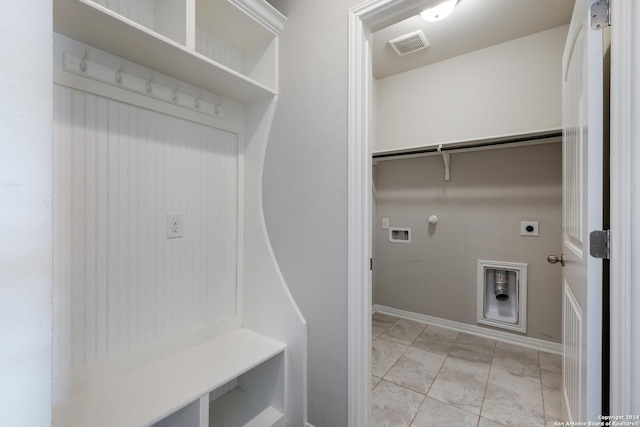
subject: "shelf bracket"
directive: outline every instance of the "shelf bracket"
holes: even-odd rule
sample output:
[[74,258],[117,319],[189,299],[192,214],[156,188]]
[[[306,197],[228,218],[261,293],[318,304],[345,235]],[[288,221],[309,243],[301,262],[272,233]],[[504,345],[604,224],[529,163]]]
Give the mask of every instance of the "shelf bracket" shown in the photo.
[[442,153],[444,166],[445,171],[444,176],[445,181],[450,181],[450,154],[451,153],[442,151],[442,145],[441,143],[438,147],[438,152]]

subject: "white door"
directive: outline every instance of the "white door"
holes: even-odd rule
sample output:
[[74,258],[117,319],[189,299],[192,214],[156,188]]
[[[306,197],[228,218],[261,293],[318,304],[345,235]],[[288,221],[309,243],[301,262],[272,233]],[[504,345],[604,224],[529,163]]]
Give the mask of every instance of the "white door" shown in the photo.
[[571,23],[563,57],[563,231],[563,250],[565,263],[563,271],[563,390],[569,419],[576,421],[596,421],[601,411],[602,273],[602,261],[589,255],[589,231],[602,230],[603,190],[603,81],[602,30],[592,30],[590,23],[590,6],[597,0],[577,0]]

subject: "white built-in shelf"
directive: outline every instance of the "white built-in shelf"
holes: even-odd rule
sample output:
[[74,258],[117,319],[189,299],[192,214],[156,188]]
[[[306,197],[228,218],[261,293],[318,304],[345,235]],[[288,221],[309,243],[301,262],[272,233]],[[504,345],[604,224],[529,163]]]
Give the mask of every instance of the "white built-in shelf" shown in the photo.
[[[285,18],[262,0],[177,0],[147,1],[151,8],[148,19],[131,19],[92,0],[53,0],[54,31],[120,57],[214,93],[243,102],[247,102],[277,94],[277,37]],[[139,3],[143,0],[129,0],[130,4]]]
[[[306,325],[273,262],[260,211],[261,156],[268,139],[268,126],[275,104],[271,101],[278,89],[278,41],[286,19],[265,0],[53,0],[53,17],[56,89],[60,105],[72,106],[73,117],[61,114],[56,125],[82,135],[81,129],[93,129],[96,123],[113,123],[105,137],[124,132],[132,148],[143,144],[153,158],[163,158],[164,146],[177,135],[209,142],[203,157],[243,162],[238,184],[218,193],[203,189],[217,204],[231,197],[240,201],[242,214],[232,222],[237,232],[222,238],[235,245],[240,234],[246,250],[223,260],[225,266],[234,263],[236,275],[210,279],[213,270],[193,269],[170,278],[158,299],[128,298],[124,290],[114,307],[99,294],[67,304],[67,289],[93,286],[83,279],[57,279],[54,291],[60,294],[59,317],[54,333],[56,340],[53,427],[218,427],[303,425],[305,411],[304,366],[302,355],[306,353]],[[207,316],[191,315],[188,310],[201,312],[203,302],[181,297],[184,281],[203,282],[209,295],[224,295],[225,302],[206,306]],[[59,244],[57,254],[67,262],[76,262],[66,256],[84,250],[78,239]],[[70,209],[86,200],[97,198],[93,186],[72,199],[59,201]],[[112,215],[126,216],[129,208],[120,205],[107,215],[97,219],[98,227],[106,226]],[[239,326],[257,327],[295,347],[289,352],[284,344]],[[133,194],[126,184],[106,184],[108,194]],[[142,149],[123,150],[113,165],[131,161]],[[142,323],[150,325],[162,318],[162,326],[133,339]],[[117,295],[122,285],[102,276],[98,280]],[[103,354],[84,357],[96,342],[107,343]],[[233,153],[222,150],[221,145],[229,145],[226,133],[236,134]],[[139,276],[130,286],[148,287],[152,278]],[[213,129],[194,130],[181,124],[185,119]],[[193,225],[198,232],[216,231],[206,221]],[[94,160],[111,166],[112,158],[101,151]],[[252,104],[252,120],[245,120],[241,104]],[[189,257],[189,250],[172,245],[172,254]],[[152,115],[138,114],[126,104],[151,110]],[[107,330],[86,325],[100,317]],[[64,146],[67,133],[57,132],[56,144]],[[109,316],[103,316],[93,307],[109,305]],[[74,192],[63,179],[59,193]],[[184,151],[198,155],[199,144],[193,151],[186,141]],[[165,303],[175,296],[181,302],[173,307]],[[83,110],[90,119],[74,119]],[[157,238],[149,234],[147,250]],[[128,271],[146,268],[132,263]],[[238,328],[210,340],[211,335]],[[102,101],[98,97],[110,100],[104,111]],[[63,211],[58,221],[69,221]],[[78,150],[87,138],[78,138]],[[166,211],[148,212],[163,217]],[[148,313],[135,313],[136,305]],[[263,295],[269,295],[269,304],[264,304]],[[171,203],[182,206],[179,197]],[[142,247],[137,253],[148,254]]]
[[267,426],[276,427],[286,427],[286,418],[284,414],[278,410],[262,401],[255,398],[249,393],[240,388],[236,388],[210,403],[209,412],[209,427],[235,427],[239,426],[250,427],[262,427]]
[[[281,373],[281,359],[286,345],[245,329],[238,329],[142,367],[77,394],[54,405],[53,410],[53,427],[128,427],[148,426],[160,421],[183,408],[200,400],[203,396],[239,377],[239,387],[243,387],[242,374],[250,376],[246,383],[258,382],[261,387],[271,387],[263,378],[277,378]],[[237,387],[212,402],[208,413],[211,419],[235,420],[248,414],[246,408],[255,408],[251,418],[245,420],[249,425],[276,426],[284,416],[268,402],[264,403]],[[254,380],[250,375],[258,376],[260,380]],[[257,369],[257,375],[248,372]],[[262,365],[267,366],[260,371]]]

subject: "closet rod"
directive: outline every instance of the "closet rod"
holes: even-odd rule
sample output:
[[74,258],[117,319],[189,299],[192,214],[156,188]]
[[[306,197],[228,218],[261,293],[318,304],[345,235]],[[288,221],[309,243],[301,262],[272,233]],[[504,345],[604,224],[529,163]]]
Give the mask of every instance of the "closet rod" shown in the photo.
[[442,152],[463,150],[477,148],[497,147],[505,145],[509,145],[518,143],[542,141],[548,139],[562,137],[562,130],[552,130],[533,134],[512,136],[498,139],[494,138],[468,142],[440,144],[432,146],[410,149],[388,153],[372,153],[372,159],[383,159],[395,157],[417,155]]

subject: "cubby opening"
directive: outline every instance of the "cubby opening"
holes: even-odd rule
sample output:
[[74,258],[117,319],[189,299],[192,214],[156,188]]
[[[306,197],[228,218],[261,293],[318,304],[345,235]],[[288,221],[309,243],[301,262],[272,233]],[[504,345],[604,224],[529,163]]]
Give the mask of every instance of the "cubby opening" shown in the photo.
[[189,18],[187,15],[187,2],[182,0],[90,0],[100,5],[123,17],[135,22],[180,44],[187,45],[187,23]]
[[275,62],[276,52],[275,48],[276,42],[273,33],[264,27],[256,25],[250,25],[251,18],[226,0],[218,0],[212,1],[196,0],[196,44],[195,51],[249,78],[270,88],[274,88],[276,84],[276,66]]
[[286,426],[286,417],[284,413],[284,352],[280,352],[267,360],[239,376],[232,379],[153,425],[153,427],[226,427],[257,426],[282,427]]
[[152,426],[153,427],[199,427],[200,423],[200,401],[194,401],[183,408],[177,411]]
[[230,427],[250,425],[263,426],[286,426],[284,412],[284,353],[280,353],[230,382],[215,390],[209,394],[209,427]]

